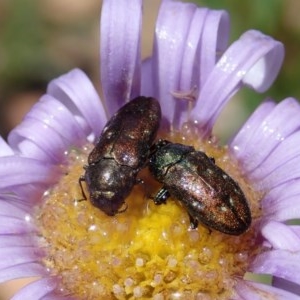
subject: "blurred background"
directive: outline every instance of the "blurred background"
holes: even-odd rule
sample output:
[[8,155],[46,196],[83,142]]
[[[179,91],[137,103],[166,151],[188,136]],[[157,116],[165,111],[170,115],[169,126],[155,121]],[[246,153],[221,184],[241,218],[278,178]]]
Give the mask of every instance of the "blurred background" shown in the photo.
[[[76,67],[83,69],[90,77],[99,90],[100,85],[99,74],[99,19],[101,7],[101,0],[42,0],[0,0],[0,133],[4,138],[14,126],[19,123],[24,115],[45,91],[48,81]],[[300,0],[245,0],[241,1],[231,0],[205,0],[196,1],[199,5],[217,9],[226,9],[231,15],[231,42],[238,38],[243,32],[249,29],[257,29],[283,42],[286,48],[286,56],[283,67],[272,88],[262,95],[246,90],[239,93],[225,111],[218,122],[217,130],[224,139],[237,128],[263,99],[268,96],[279,102],[290,95],[300,99],[300,20],[299,16],[300,6]],[[154,25],[160,1],[156,0],[144,0],[144,7],[143,58],[151,53]],[[3,292],[3,299],[9,299],[12,291],[8,289]]]

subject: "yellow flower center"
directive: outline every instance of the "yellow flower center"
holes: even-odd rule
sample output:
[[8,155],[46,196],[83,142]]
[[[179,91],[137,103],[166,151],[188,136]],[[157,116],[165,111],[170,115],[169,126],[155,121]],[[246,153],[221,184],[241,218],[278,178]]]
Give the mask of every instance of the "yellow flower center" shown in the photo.
[[[186,131],[185,137],[176,133],[160,136],[173,141],[191,145],[215,158],[216,163],[238,182],[249,202],[253,220],[251,228],[245,233],[239,236],[232,236],[208,229],[199,224],[198,228],[193,230],[189,229],[189,219],[186,209],[175,199],[169,199],[166,204],[156,206],[150,198],[161,186],[147,175],[147,170],[143,170],[139,176],[144,180],[143,184],[136,185],[126,200],[128,206],[127,210],[112,217],[106,215],[96,207],[92,206],[89,200],[84,201],[78,179],[84,173],[83,166],[86,162],[87,156],[93,146],[89,145],[82,150],[74,149],[68,153],[69,162],[64,175],[55,188],[47,193],[44,204],[37,212],[37,225],[40,229],[41,243],[48,251],[43,263],[51,270],[51,274],[61,276],[60,288],[63,293],[74,295],[82,299],[193,299],[229,299],[233,294],[237,278],[243,277],[251,260],[261,249],[255,245],[256,241],[255,220],[260,216],[259,197],[241,176],[238,168],[224,147],[220,149],[213,141],[195,143],[195,135]],[[84,184],[86,196],[88,194]]]

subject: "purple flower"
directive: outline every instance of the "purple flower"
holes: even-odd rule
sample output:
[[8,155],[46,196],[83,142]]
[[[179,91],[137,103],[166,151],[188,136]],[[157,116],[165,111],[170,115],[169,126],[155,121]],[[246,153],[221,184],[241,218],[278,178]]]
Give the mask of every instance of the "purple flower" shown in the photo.
[[[0,139],[0,208],[0,281],[4,282],[13,279],[27,277],[37,277],[41,278],[22,289],[13,299],[64,299],[73,298],[60,283],[63,274],[52,274],[49,265],[42,263],[45,252],[40,241],[42,234],[36,223],[36,209],[42,201],[43,195],[65,175],[70,158],[66,153],[73,149],[83,149],[87,143],[95,142],[107,120],[120,106],[139,95],[151,96],[159,99],[162,108],[164,131],[183,132],[200,140],[195,143],[213,143],[212,132],[216,120],[226,103],[237,91],[246,86],[258,92],[265,92],[276,78],[283,60],[284,50],[281,43],[255,30],[244,33],[238,40],[228,47],[229,19],[227,12],[199,8],[193,4],[166,0],[162,2],[157,21],[152,56],[142,61],[140,57],[142,1],[104,0],[102,9],[101,30],[101,81],[107,114],[95,89],[86,75],[78,68],[50,82],[47,92],[26,116],[21,124],[10,132],[7,143]],[[257,201],[251,204],[259,212],[251,229],[256,235],[255,243],[248,247],[260,249],[257,253],[253,252],[251,257],[241,255],[239,261],[246,260],[248,264],[248,276],[243,279],[234,275],[223,280],[233,280],[230,299],[298,299],[300,294],[300,229],[289,221],[300,217],[299,185],[300,171],[299,165],[300,151],[298,147],[300,138],[300,106],[294,98],[287,98],[277,105],[270,99],[263,102],[228,143],[228,154],[239,170],[238,177],[243,177],[255,192]],[[268,274],[273,276],[270,286],[253,280],[255,274]],[[144,264],[144,259],[137,259],[135,267],[139,270]],[[115,296],[123,287],[117,282],[113,287]],[[131,295],[141,298],[140,290],[134,287]],[[171,268],[180,263],[168,257],[168,263]],[[154,288],[160,281],[159,274],[155,274]],[[124,290],[130,290],[131,282],[127,279]],[[197,272],[199,262],[193,261],[193,267]],[[199,291],[198,297],[211,297]],[[66,190],[66,195],[72,195],[72,191]],[[87,253],[80,253],[83,260]],[[72,239],[76,232],[70,232]],[[78,215],[78,223],[83,220]]]

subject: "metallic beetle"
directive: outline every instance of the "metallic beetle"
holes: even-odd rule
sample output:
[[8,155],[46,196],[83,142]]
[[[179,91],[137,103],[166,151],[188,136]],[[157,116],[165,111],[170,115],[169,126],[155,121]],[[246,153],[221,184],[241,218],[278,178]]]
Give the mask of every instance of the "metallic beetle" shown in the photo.
[[164,140],[160,140],[152,146],[149,164],[149,169],[151,173],[163,186],[154,198],[154,202],[157,204],[165,203],[168,197],[171,196],[180,201],[186,208],[190,217],[191,224],[191,228],[196,228],[198,225],[198,221],[208,227],[227,234],[238,235],[246,231],[249,227],[251,223],[251,213],[245,197],[240,187],[233,179],[214,163],[214,160],[201,151],[196,151],[193,147],[175,143]]
[[145,166],[149,156],[150,148],[154,141],[160,124],[161,116],[161,111],[160,106],[157,100],[153,98],[148,98],[140,96],[132,100],[117,111],[108,122],[104,128],[98,141],[88,157],[88,165],[84,167],[85,171],[85,175],[80,177],[79,182],[82,189],[82,181],[86,182],[92,204],[100,209],[108,215],[112,216],[125,210],[121,208],[125,202],[125,198],[129,195],[134,185],[138,183],[137,174]]

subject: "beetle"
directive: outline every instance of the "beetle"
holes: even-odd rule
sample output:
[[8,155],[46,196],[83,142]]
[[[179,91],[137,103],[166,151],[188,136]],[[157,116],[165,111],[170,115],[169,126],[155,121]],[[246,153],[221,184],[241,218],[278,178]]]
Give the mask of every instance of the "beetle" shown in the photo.
[[88,165],[84,166],[85,174],[79,178],[79,183],[83,194],[86,200],[81,183],[85,180],[90,196],[91,203],[108,215],[112,216],[126,210],[121,208],[125,202],[125,198],[129,195],[134,185],[138,183],[137,174],[145,165],[148,159],[151,147],[156,137],[160,125],[161,115],[161,109],[157,99],[139,96],[126,104],[117,111],[106,124],[95,146],[88,157]]
[[251,213],[246,199],[243,192],[239,186],[229,175],[216,165],[213,158],[209,158],[204,152],[196,151],[194,147],[176,143],[172,143],[166,140],[158,140],[152,147],[149,162],[149,170],[156,180],[163,184],[162,188],[158,192],[153,199],[156,205],[164,203],[171,196],[179,201],[186,208],[190,218],[190,226],[193,230],[198,226],[198,222],[200,222],[209,228],[231,235],[237,235],[241,234],[247,230],[251,223]]

